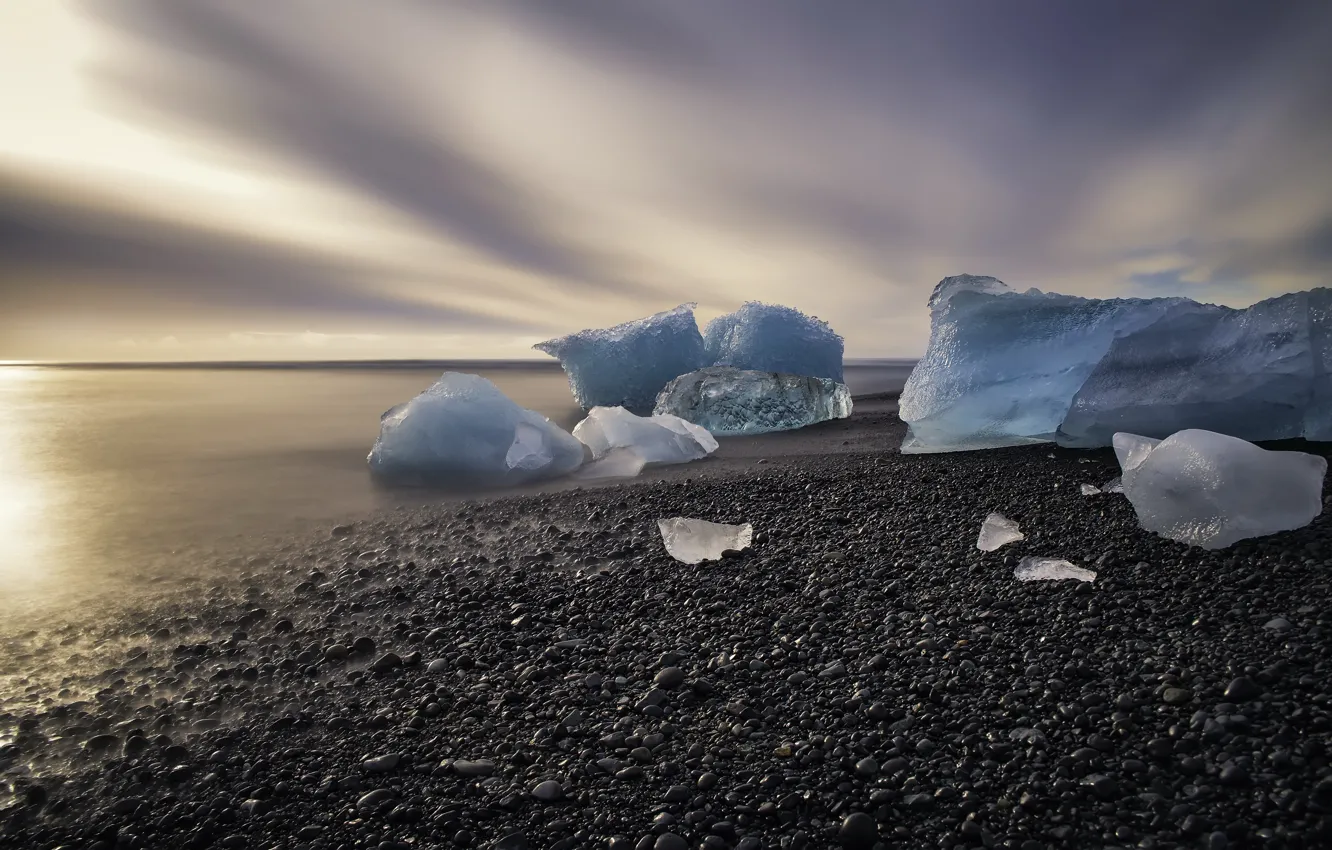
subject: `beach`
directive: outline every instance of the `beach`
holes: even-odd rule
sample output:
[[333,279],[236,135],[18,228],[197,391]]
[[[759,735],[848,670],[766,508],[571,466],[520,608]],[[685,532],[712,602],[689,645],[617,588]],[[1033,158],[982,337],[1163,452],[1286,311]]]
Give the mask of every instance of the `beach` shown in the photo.
[[[9,639],[5,671],[30,670],[30,687],[0,703],[0,845],[27,848],[390,848],[987,847],[1023,848],[1320,847],[1332,840],[1332,732],[1327,573],[1332,547],[1326,515],[1303,529],[1207,553],[1142,532],[1124,496],[1079,494],[1119,473],[1112,453],[1037,446],[967,454],[903,456],[893,400],[859,400],[853,418],[787,434],[727,441],[715,458],[596,487],[563,482],[523,492],[385,510],[354,523],[326,527],[252,555],[236,576],[211,578],[89,628]],[[720,561],[687,567],[666,556],[655,522],[671,515],[754,525],[754,545]],[[1012,568],[1025,555],[1060,557],[1097,571],[1096,582],[1016,582]],[[1027,538],[990,554],[974,548],[981,520],[993,510],[1018,521]]]

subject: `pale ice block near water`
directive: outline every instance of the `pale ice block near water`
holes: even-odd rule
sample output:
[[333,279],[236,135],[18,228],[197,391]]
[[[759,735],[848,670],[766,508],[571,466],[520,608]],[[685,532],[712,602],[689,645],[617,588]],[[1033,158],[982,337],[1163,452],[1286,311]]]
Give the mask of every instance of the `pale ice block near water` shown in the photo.
[[747,370],[826,378],[839,383],[844,381],[843,368],[844,340],[825,322],[791,307],[747,301],[738,311],[718,317],[708,324],[703,334],[706,357],[709,365]]
[[633,414],[621,407],[594,407],[585,419],[574,426],[573,436],[587,446],[594,460],[579,473],[584,477],[633,477],[647,464],[674,464],[685,463],[706,457],[718,448],[718,442],[706,429],[670,414],[656,414],[645,417]]
[[506,486],[560,476],[575,471],[584,462],[585,446],[539,413],[521,407],[502,393],[491,381],[476,375],[448,371],[424,393],[382,414],[380,434],[367,459],[374,474],[397,481],[421,484]]
[[586,410],[596,407],[623,407],[635,413],[649,413],[659,392],[671,379],[705,365],[704,345],[692,312],[696,304],[689,303],[664,312],[604,329],[590,329],[539,343],[533,348],[558,358],[567,375],[576,402]]
[[1158,441],[1131,434],[1114,434],[1114,445],[1123,470],[1122,486],[1143,528],[1174,540],[1208,549],[1223,549],[1241,540],[1304,527],[1322,512],[1322,487],[1328,463],[1322,457],[1300,452],[1268,451],[1239,438],[1204,430],[1188,429]]
[[659,530],[668,553],[676,560],[688,564],[696,564],[706,560],[718,560],[728,550],[738,551],[748,548],[752,541],[753,531],[751,524],[730,525],[683,517],[658,520]]

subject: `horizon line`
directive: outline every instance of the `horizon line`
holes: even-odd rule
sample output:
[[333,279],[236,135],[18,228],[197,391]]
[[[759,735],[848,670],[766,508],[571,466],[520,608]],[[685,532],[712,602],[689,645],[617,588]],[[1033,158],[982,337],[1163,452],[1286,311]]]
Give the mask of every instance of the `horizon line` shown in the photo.
[[[56,368],[65,369],[150,369],[154,368],[173,369],[200,369],[323,368],[350,367],[400,368],[448,366],[475,366],[479,368],[500,368],[508,366],[561,368],[560,360],[549,358],[373,358],[369,359],[337,359],[245,360],[173,360],[151,361],[87,360],[0,360],[0,367]],[[918,361],[920,357],[866,357],[862,358],[844,358],[845,364],[905,363]]]

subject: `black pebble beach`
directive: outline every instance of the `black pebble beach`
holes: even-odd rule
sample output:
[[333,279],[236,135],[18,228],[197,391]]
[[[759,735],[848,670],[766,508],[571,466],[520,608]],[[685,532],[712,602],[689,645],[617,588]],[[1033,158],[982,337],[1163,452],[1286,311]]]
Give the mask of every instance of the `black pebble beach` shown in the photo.
[[[896,417],[869,413],[810,431],[837,449],[799,455],[758,439],[737,455],[655,473],[632,483],[460,502],[369,518],[250,564],[239,578],[134,614],[55,691],[37,684],[0,705],[0,848],[23,850],[532,848],[741,848],[1201,848],[1332,848],[1332,520],[1210,553],[1142,532],[1125,497],[1079,493],[1119,474],[1113,454],[1034,447],[955,455],[899,456]],[[754,525],[752,548],[697,567],[676,563],[664,552],[655,521],[672,515]],[[1098,571],[1096,582],[1016,582],[1012,567],[1024,555],[1057,556]],[[980,522],[993,510],[1018,521],[1027,538],[991,554],[974,548]],[[57,635],[55,648],[10,641],[3,664],[10,674],[67,663]]]

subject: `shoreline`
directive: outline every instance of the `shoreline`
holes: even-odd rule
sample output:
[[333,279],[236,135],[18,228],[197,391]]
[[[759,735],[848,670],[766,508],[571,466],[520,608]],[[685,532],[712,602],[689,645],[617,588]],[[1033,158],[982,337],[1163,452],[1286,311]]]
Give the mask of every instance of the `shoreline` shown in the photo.
[[[8,663],[64,670],[71,708],[21,696],[0,702],[0,833],[22,847],[488,847],[510,835],[510,847],[836,847],[842,819],[863,812],[883,846],[1135,847],[1314,847],[1332,838],[1331,521],[1207,553],[1142,532],[1123,496],[1080,496],[1079,483],[1102,483],[1119,472],[1112,453],[1037,446],[965,454],[900,456],[895,405],[858,402],[853,418],[783,435],[729,439],[709,462],[648,470],[638,478],[470,496],[380,513],[285,546],[233,576],[127,618],[75,676],[76,640]],[[738,557],[690,568],[665,556],[654,521],[673,514],[755,525],[755,545]],[[1096,583],[1016,583],[1011,567],[1026,554],[1062,557],[1099,571]],[[994,509],[1018,521],[1028,538],[991,554],[973,548],[981,518]]]

